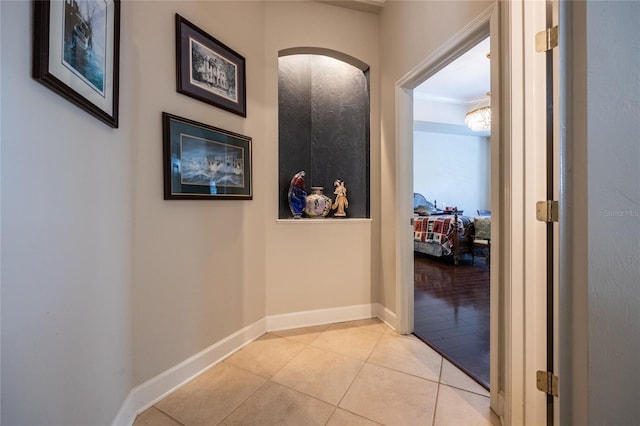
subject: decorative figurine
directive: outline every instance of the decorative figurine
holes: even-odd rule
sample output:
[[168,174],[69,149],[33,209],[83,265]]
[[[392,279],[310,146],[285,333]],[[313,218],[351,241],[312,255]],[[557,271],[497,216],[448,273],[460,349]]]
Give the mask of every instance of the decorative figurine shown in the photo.
[[336,179],[334,183],[335,188],[334,193],[336,197],[335,201],[332,206],[333,211],[334,210],[338,209],[334,215],[336,217],[345,217],[346,215],[345,209],[348,208],[348,200],[346,196],[347,190],[343,182],[338,179]]
[[307,194],[304,179],[305,173],[304,171],[300,171],[293,176],[288,193],[288,202],[294,219],[299,219],[301,216],[306,206],[306,196]]

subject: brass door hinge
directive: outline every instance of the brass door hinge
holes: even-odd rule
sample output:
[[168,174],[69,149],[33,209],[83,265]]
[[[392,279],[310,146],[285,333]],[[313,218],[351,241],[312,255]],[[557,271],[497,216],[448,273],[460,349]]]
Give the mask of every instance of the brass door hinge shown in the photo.
[[554,26],[543,31],[537,33],[535,37],[536,52],[546,52],[558,46],[558,26]]
[[554,375],[550,372],[544,371],[537,371],[536,376],[536,381],[537,389],[549,395],[558,396],[558,377]]
[[536,218],[538,221],[550,223],[551,222],[559,222],[559,206],[558,201],[547,200],[545,201],[538,201],[536,204]]

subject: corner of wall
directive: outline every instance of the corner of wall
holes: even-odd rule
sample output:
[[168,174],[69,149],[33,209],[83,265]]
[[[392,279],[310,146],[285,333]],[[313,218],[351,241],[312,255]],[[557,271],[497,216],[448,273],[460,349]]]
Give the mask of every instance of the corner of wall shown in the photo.
[[267,332],[341,322],[372,318],[377,317],[394,329],[395,315],[377,303],[290,313],[281,315],[266,316],[246,327],[226,337],[194,355],[132,389],[112,422],[112,426],[131,426],[137,415],[185,384],[193,380],[214,366]]
[[267,330],[267,320],[263,318],[250,325],[228,336],[163,372],[132,389],[112,422],[112,426],[131,426],[137,415],[185,384],[193,380],[223,360],[264,334]]

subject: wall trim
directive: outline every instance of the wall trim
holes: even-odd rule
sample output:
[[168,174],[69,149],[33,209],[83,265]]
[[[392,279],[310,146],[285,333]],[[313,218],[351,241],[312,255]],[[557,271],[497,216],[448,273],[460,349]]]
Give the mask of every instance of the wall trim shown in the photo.
[[370,67],[369,65],[362,61],[345,53],[332,49],[316,47],[308,47],[298,47],[283,49],[278,52],[278,58],[291,55],[298,55],[302,54],[327,56],[339,60],[355,67],[364,72],[368,71]]
[[114,426],[131,426],[135,420],[136,416],[188,382],[196,378],[243,347],[252,342],[269,331],[273,331],[310,326],[378,317],[393,328],[395,321],[395,314],[376,302],[371,304],[355,305],[333,308],[305,311],[286,314],[267,316],[215,343],[207,348],[134,388],[129,393],[111,425]]
[[202,374],[215,365],[254,340],[266,333],[266,319],[263,318],[236,332],[174,366],[162,373],[132,389],[112,423],[113,426],[128,426],[132,425],[137,414],[145,410],[178,388]]
[[377,317],[387,324],[390,327],[397,331],[397,318],[396,314],[381,304],[377,304],[377,310],[378,312]]
[[340,322],[371,318],[378,316],[378,311],[377,304],[363,304],[332,308],[304,311],[285,314],[266,316],[267,327],[267,331],[274,331]]
[[[444,134],[449,134],[488,138],[490,135],[490,131],[475,132],[465,125],[448,123],[434,122],[430,121],[414,120],[413,128],[414,132],[424,132]],[[415,93],[414,98],[415,100]]]

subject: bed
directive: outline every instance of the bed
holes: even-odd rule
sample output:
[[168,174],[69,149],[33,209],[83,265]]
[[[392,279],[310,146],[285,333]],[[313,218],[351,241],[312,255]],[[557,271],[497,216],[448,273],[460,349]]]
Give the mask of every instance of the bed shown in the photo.
[[414,251],[436,257],[451,259],[455,265],[459,264],[460,255],[464,253],[472,253],[473,229],[473,219],[459,214],[456,208],[451,211],[444,211],[437,208],[435,204],[428,201],[420,194],[414,194]]

